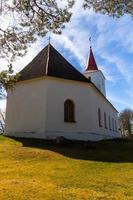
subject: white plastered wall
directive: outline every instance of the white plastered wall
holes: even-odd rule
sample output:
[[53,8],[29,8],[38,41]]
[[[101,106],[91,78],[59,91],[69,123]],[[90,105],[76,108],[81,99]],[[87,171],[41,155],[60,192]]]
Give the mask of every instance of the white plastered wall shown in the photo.
[[6,117],[6,121],[5,134],[14,136],[35,137],[46,137],[44,136],[45,130],[45,123],[46,115],[45,117],[46,101],[46,89],[45,80],[43,79],[35,79],[33,80],[25,81],[17,83],[16,86],[13,91],[9,91],[8,94],[7,100]]
[[96,70],[94,71],[86,71],[84,74],[85,77],[87,78],[91,77],[91,80],[95,85],[104,95],[105,96],[106,96],[105,83],[105,78],[103,74],[100,70]]
[[[109,128],[107,129],[104,128],[104,111],[107,115],[107,126],[108,124],[108,114],[112,118],[118,122],[117,112],[109,102],[104,98],[102,94],[99,93],[95,87],[91,84],[74,81],[59,79],[51,78],[47,79],[47,107],[46,130],[46,134],[48,138],[60,136],[63,136],[69,139],[90,140],[95,140],[111,138],[115,137],[119,137],[119,133],[115,131],[110,131]],[[71,99],[75,105],[75,117],[76,123],[70,123],[64,122],[64,103],[66,99]],[[103,126],[99,128],[98,119],[98,108],[102,109],[101,110],[102,118],[102,122]],[[118,128],[118,123],[117,126]]]
[[[21,82],[16,85],[16,89],[8,93],[7,105],[6,120],[6,127],[5,134],[20,137],[47,138],[49,139],[58,137],[59,136],[63,136],[68,139],[87,140],[97,140],[110,138],[115,137],[119,137],[119,133],[104,128],[104,123],[102,127],[99,127],[98,122],[98,118],[97,111],[99,107],[101,109],[102,117],[102,124],[103,122],[103,113],[106,112],[107,114],[107,122],[108,120],[108,114],[116,120],[117,120],[117,113],[110,103],[108,103],[105,99],[97,90],[93,85],[87,83],[56,78],[48,77],[36,79]],[[75,117],[76,123],[68,123],[64,122],[64,102],[66,99],[70,99],[74,102],[75,106]]]

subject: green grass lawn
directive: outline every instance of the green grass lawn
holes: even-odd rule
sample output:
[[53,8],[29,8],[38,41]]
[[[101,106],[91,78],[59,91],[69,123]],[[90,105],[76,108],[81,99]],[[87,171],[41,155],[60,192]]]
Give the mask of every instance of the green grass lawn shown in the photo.
[[133,199],[133,142],[113,141],[100,142],[95,144],[95,148],[89,149],[89,148],[66,146],[58,146],[46,143],[40,144],[40,141],[24,140],[16,141],[16,140],[0,136],[0,200],[96,200],[100,199],[107,200],[105,199],[120,200]]

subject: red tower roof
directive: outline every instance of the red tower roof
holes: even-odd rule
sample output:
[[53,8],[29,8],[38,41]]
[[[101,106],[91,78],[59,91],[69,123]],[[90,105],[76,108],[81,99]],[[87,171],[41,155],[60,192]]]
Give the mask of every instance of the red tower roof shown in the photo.
[[86,71],[97,70],[98,70],[98,68],[93,54],[92,48],[90,46],[90,54],[89,59],[87,65]]

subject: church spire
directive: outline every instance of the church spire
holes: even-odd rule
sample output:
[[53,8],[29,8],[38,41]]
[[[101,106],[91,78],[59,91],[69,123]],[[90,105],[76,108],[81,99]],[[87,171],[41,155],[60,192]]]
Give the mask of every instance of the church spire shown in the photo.
[[92,48],[90,45],[90,54],[89,59],[87,65],[86,71],[98,70],[98,68],[93,54]]

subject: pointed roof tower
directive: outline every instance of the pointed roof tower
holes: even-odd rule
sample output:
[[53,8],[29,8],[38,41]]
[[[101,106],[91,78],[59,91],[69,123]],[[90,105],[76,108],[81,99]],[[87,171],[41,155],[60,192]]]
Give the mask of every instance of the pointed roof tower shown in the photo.
[[89,71],[98,70],[98,69],[93,53],[91,45],[90,47],[90,52],[89,59],[87,65],[86,71]]

